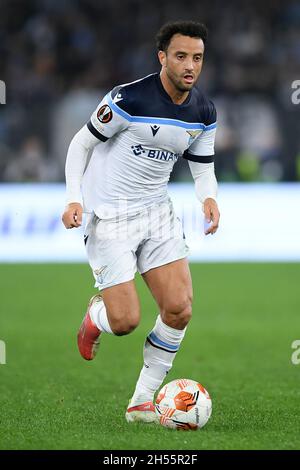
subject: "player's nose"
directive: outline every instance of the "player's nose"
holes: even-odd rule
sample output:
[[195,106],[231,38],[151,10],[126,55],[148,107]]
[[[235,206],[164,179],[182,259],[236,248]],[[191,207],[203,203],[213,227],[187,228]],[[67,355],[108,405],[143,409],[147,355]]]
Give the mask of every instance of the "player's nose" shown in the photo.
[[192,72],[194,69],[194,63],[192,59],[187,59],[185,65],[186,72]]

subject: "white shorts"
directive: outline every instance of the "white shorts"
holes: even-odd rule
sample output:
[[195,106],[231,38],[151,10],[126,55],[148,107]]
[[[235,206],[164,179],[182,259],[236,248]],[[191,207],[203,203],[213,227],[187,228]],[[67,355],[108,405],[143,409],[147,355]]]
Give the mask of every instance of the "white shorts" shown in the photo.
[[189,251],[185,241],[182,225],[179,218],[175,215],[172,202],[168,201],[148,208],[132,216],[109,219],[99,219],[94,213],[87,222],[84,236],[89,263],[96,281],[95,286],[101,290],[134,279],[135,272],[144,273],[153,268],[158,267],[179,259],[185,258]]

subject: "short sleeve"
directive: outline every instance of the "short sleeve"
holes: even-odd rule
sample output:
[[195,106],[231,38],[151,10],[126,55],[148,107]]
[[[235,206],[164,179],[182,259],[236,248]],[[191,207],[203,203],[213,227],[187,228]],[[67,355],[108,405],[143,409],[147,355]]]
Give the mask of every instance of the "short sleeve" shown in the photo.
[[115,93],[115,89],[106,95],[93,113],[87,125],[88,128],[91,133],[100,140],[104,142],[116,134],[126,129],[130,122],[130,116],[126,113],[122,112],[118,112],[117,102],[125,100],[125,91],[123,90]]
[[210,163],[214,161],[214,156],[215,152],[214,149],[216,132],[217,124],[217,120],[215,107],[212,102],[209,102],[210,105],[206,114],[204,122],[202,131],[199,135],[191,144],[186,150],[183,155],[183,159],[184,158],[191,161],[203,163]]

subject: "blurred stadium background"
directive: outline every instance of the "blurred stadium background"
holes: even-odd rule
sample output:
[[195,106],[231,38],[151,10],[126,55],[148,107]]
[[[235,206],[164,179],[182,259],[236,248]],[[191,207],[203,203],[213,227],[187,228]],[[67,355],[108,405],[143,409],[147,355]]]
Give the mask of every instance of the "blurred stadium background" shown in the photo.
[[[147,2],[135,0],[1,0],[0,33],[0,79],[6,83],[6,104],[0,105],[0,270],[1,287],[0,339],[6,342],[7,365],[0,365],[1,419],[0,448],[284,448],[300,448],[294,431],[298,426],[299,370],[290,362],[291,342],[299,337],[300,214],[300,105],[292,102],[293,82],[300,79],[300,3],[293,0],[222,1],[218,0],[154,0]],[[78,356],[74,338],[89,296],[93,294],[92,278],[87,265],[65,264],[61,262],[86,262],[81,230],[65,231],[60,220],[64,204],[64,165],[68,145],[75,132],[85,123],[103,95],[117,84],[128,82],[159,70],[154,41],[155,34],[164,21],[194,18],[207,24],[209,31],[204,67],[199,83],[215,103],[218,111],[218,127],[216,147],[216,172],[220,185],[221,226],[217,234],[208,239],[203,236],[201,211],[195,197],[187,163],[179,160],[172,175],[170,191],[184,224],[191,250],[191,261],[202,261],[192,265],[195,294],[195,310],[200,312],[169,379],[186,375],[204,382],[216,402],[215,417],[200,440],[196,437],[182,439],[164,432],[134,427],[132,437],[125,425],[122,414],[140,366],[140,349],[146,332],[152,327],[155,305],[138,279],[144,316],[141,328],[132,335],[117,341],[109,337],[104,345],[104,356],[111,358],[116,373],[107,375],[97,363],[86,365]],[[101,401],[114,397],[106,412],[95,403],[101,386]],[[261,264],[227,264],[223,261],[257,261]],[[294,263],[276,265],[275,261],[286,261]],[[207,260],[224,264],[207,265]],[[85,397],[85,407],[81,406],[80,397]]]
[[[220,181],[300,181],[299,108],[291,103],[291,83],[299,78],[300,58],[299,46],[300,24],[300,3],[293,0],[245,1],[240,9],[237,1],[230,0],[223,5],[219,0],[190,1],[188,7],[182,2],[167,0],[163,1],[115,0],[1,0],[0,78],[7,84],[7,106],[1,106],[0,136],[1,148],[1,160],[0,177],[2,182],[21,181],[63,181],[66,149],[74,133],[87,119],[101,97],[116,84],[129,82],[159,69],[153,37],[163,21],[179,19],[198,19],[206,23],[210,30],[204,68],[200,84],[217,104],[219,129],[216,149],[218,155],[216,167]],[[173,176],[175,181],[188,179],[187,167],[179,162]]]

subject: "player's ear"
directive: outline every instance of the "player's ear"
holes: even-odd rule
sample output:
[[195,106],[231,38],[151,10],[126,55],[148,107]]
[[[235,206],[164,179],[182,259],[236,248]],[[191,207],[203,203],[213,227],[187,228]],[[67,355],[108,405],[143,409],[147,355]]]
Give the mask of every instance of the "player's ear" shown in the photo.
[[166,65],[166,53],[163,51],[159,51],[158,54],[158,58],[161,65],[164,66]]

